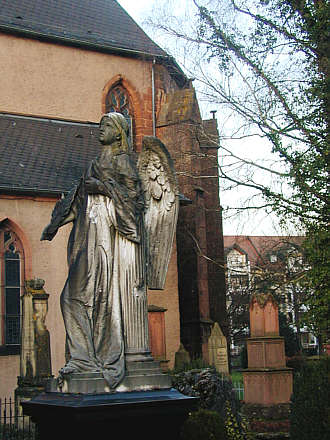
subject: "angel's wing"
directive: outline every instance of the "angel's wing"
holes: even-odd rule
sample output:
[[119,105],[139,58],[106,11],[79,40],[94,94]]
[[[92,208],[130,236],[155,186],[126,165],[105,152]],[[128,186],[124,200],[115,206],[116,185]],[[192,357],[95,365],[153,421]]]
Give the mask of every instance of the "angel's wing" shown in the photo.
[[178,214],[179,200],[178,186],[172,160],[169,153],[166,148],[159,139],[155,137],[148,136],[143,138],[143,148],[138,161],[138,168],[141,180],[145,198],[145,212],[144,217],[147,240],[147,249],[148,259],[147,274],[148,280],[147,284],[150,289],[164,289],[166,275],[176,228]]

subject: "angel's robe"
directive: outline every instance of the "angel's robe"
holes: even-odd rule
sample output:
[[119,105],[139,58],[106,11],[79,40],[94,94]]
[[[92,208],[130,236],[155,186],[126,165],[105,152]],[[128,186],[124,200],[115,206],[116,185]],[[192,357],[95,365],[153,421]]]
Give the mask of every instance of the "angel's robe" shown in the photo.
[[[77,188],[58,204],[54,211],[52,224],[60,224],[69,215],[73,213],[75,218],[68,244],[68,256],[69,274],[61,296],[61,307],[67,335],[67,346],[70,358],[63,371],[84,372],[101,372],[111,388],[115,388],[121,381],[125,373],[125,353],[139,353],[148,352],[147,304],[146,297],[144,235],[142,216],[143,198],[139,177],[134,163],[129,155],[125,153],[114,155],[109,154],[105,159],[97,159],[92,162]],[[88,194],[84,183],[93,178],[99,190],[94,194]],[[135,320],[137,310],[142,317],[142,323]]]

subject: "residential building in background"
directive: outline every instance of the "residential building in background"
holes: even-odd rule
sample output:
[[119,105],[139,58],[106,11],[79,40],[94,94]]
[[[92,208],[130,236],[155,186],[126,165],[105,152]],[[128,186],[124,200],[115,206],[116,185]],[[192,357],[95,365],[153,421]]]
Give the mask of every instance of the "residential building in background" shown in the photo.
[[279,310],[297,334],[299,346],[308,354],[314,354],[317,349],[317,338],[299,322],[305,309],[304,298],[307,292],[305,286],[299,282],[300,277],[306,269],[301,246],[304,238],[300,236],[240,236],[224,236],[227,291],[227,309],[230,329],[231,349],[234,356],[239,354],[242,345],[249,332],[249,306],[251,293],[272,293],[279,304]]

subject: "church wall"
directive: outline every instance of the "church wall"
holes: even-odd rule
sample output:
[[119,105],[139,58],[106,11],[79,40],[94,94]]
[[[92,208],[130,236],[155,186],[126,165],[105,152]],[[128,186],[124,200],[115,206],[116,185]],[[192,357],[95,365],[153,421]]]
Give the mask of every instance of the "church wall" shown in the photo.
[[[179,122],[158,128],[159,135],[164,141],[173,156],[178,176],[180,191],[184,196],[190,199],[192,203],[180,208],[177,233],[178,259],[181,324],[181,339],[185,347],[190,353],[192,357],[202,357],[206,360],[208,359],[207,346],[208,331],[210,323],[210,311],[207,261],[202,254],[207,255],[207,243],[206,218],[201,179],[200,161],[196,160],[200,155],[199,145],[196,139],[196,125],[200,120],[198,109],[194,109],[193,114],[194,120]],[[196,242],[200,248],[201,254],[196,249]]]
[[[64,327],[59,305],[60,294],[63,287],[67,271],[66,254],[66,245],[70,227],[66,226],[61,228],[52,242],[40,242],[40,237],[44,226],[48,223],[55,200],[43,198],[23,198],[0,195],[0,211],[2,216],[7,218],[21,229],[25,236],[25,243],[23,242],[25,249],[29,247],[31,261],[26,261],[24,266],[30,266],[25,278],[41,278],[45,280],[45,289],[49,296],[48,305],[49,309],[46,321],[47,327],[50,333],[52,358],[52,368],[55,373],[64,363]],[[0,384],[0,397],[8,396],[15,390],[19,368],[19,356],[0,356],[1,379]]]
[[0,356],[0,370],[1,374],[0,385],[0,398],[14,397],[14,391],[17,386],[17,376],[19,375],[20,367],[20,359],[19,355],[14,355],[10,356]]
[[176,244],[174,239],[172,254],[169,265],[164,291],[158,290],[159,291],[153,290],[148,292],[148,304],[161,307],[167,309],[165,313],[165,330],[166,352],[166,359],[170,361],[167,365],[171,370],[174,366],[175,351],[178,351],[180,342],[180,325],[179,304],[179,300],[177,292],[178,288],[177,260],[176,253]]
[[218,152],[217,148],[202,148],[203,157],[201,160],[202,174],[209,177],[204,179],[202,183],[204,192],[203,196],[207,213],[206,218],[206,228],[208,233],[207,242],[207,254],[210,259],[207,265],[208,273],[207,277],[208,279],[210,303],[210,318],[214,321],[218,322],[225,336],[228,336],[228,326],[226,312],[226,299],[224,269],[224,255],[222,219],[219,197],[219,183],[218,162],[217,158]]
[[0,111],[29,115],[80,121],[98,122],[102,113],[102,98],[104,89],[110,80],[118,74],[124,75],[139,96],[143,118],[138,121],[139,129],[144,129],[145,134],[151,134],[151,62],[86,50],[3,34],[1,34],[0,45],[0,53],[2,68],[2,74],[0,78],[1,101]]
[[[0,55],[3,60],[0,81],[1,96],[0,111],[19,114],[69,120],[98,122],[104,109],[103,102],[107,90],[122,75],[123,84],[129,92],[134,103],[137,150],[141,148],[142,136],[152,134],[151,62],[112,55],[1,34],[0,43]],[[54,204],[54,200],[0,196],[0,211],[19,225],[29,239],[31,250],[31,277],[46,279],[45,290],[50,294],[47,326],[51,336],[52,366],[53,374],[57,374],[58,369],[64,365],[64,328],[58,300],[67,275],[66,249],[70,226],[62,227],[52,242],[39,242],[42,230],[49,220]],[[176,248],[174,247],[167,277],[165,291],[149,291],[149,304],[165,308],[166,356],[170,361],[168,366],[172,369],[174,362],[174,354],[178,350],[180,341],[180,326]],[[156,111],[158,115],[165,94],[178,88],[169,75],[165,67],[156,65]],[[18,356],[0,357],[0,366],[3,365],[2,377],[10,376],[6,390],[0,388],[0,397],[9,396],[16,384],[16,379],[19,360]],[[186,165],[178,149],[176,130],[172,131],[168,139],[161,130],[157,130],[157,134],[169,148],[175,162],[181,170]],[[184,179],[181,179],[180,191],[189,197],[191,186],[185,187]],[[190,134],[186,142],[191,142]]]

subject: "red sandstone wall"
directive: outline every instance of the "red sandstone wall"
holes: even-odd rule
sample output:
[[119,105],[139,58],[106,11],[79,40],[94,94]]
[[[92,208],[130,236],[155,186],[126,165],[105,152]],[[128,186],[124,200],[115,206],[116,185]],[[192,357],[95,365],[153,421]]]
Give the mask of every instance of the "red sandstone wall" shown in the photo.
[[192,89],[174,92],[164,97],[157,121],[157,134],[166,144],[173,157],[179,181],[180,192],[193,203],[180,207],[177,235],[180,303],[181,327],[181,339],[185,346],[194,357],[202,356],[208,360],[207,342],[210,332],[211,319],[218,322],[226,334],[225,318],[226,314],[225,305],[225,284],[223,266],[223,249],[221,215],[219,199],[217,149],[206,149],[200,147],[200,132],[201,120],[197,103]]

